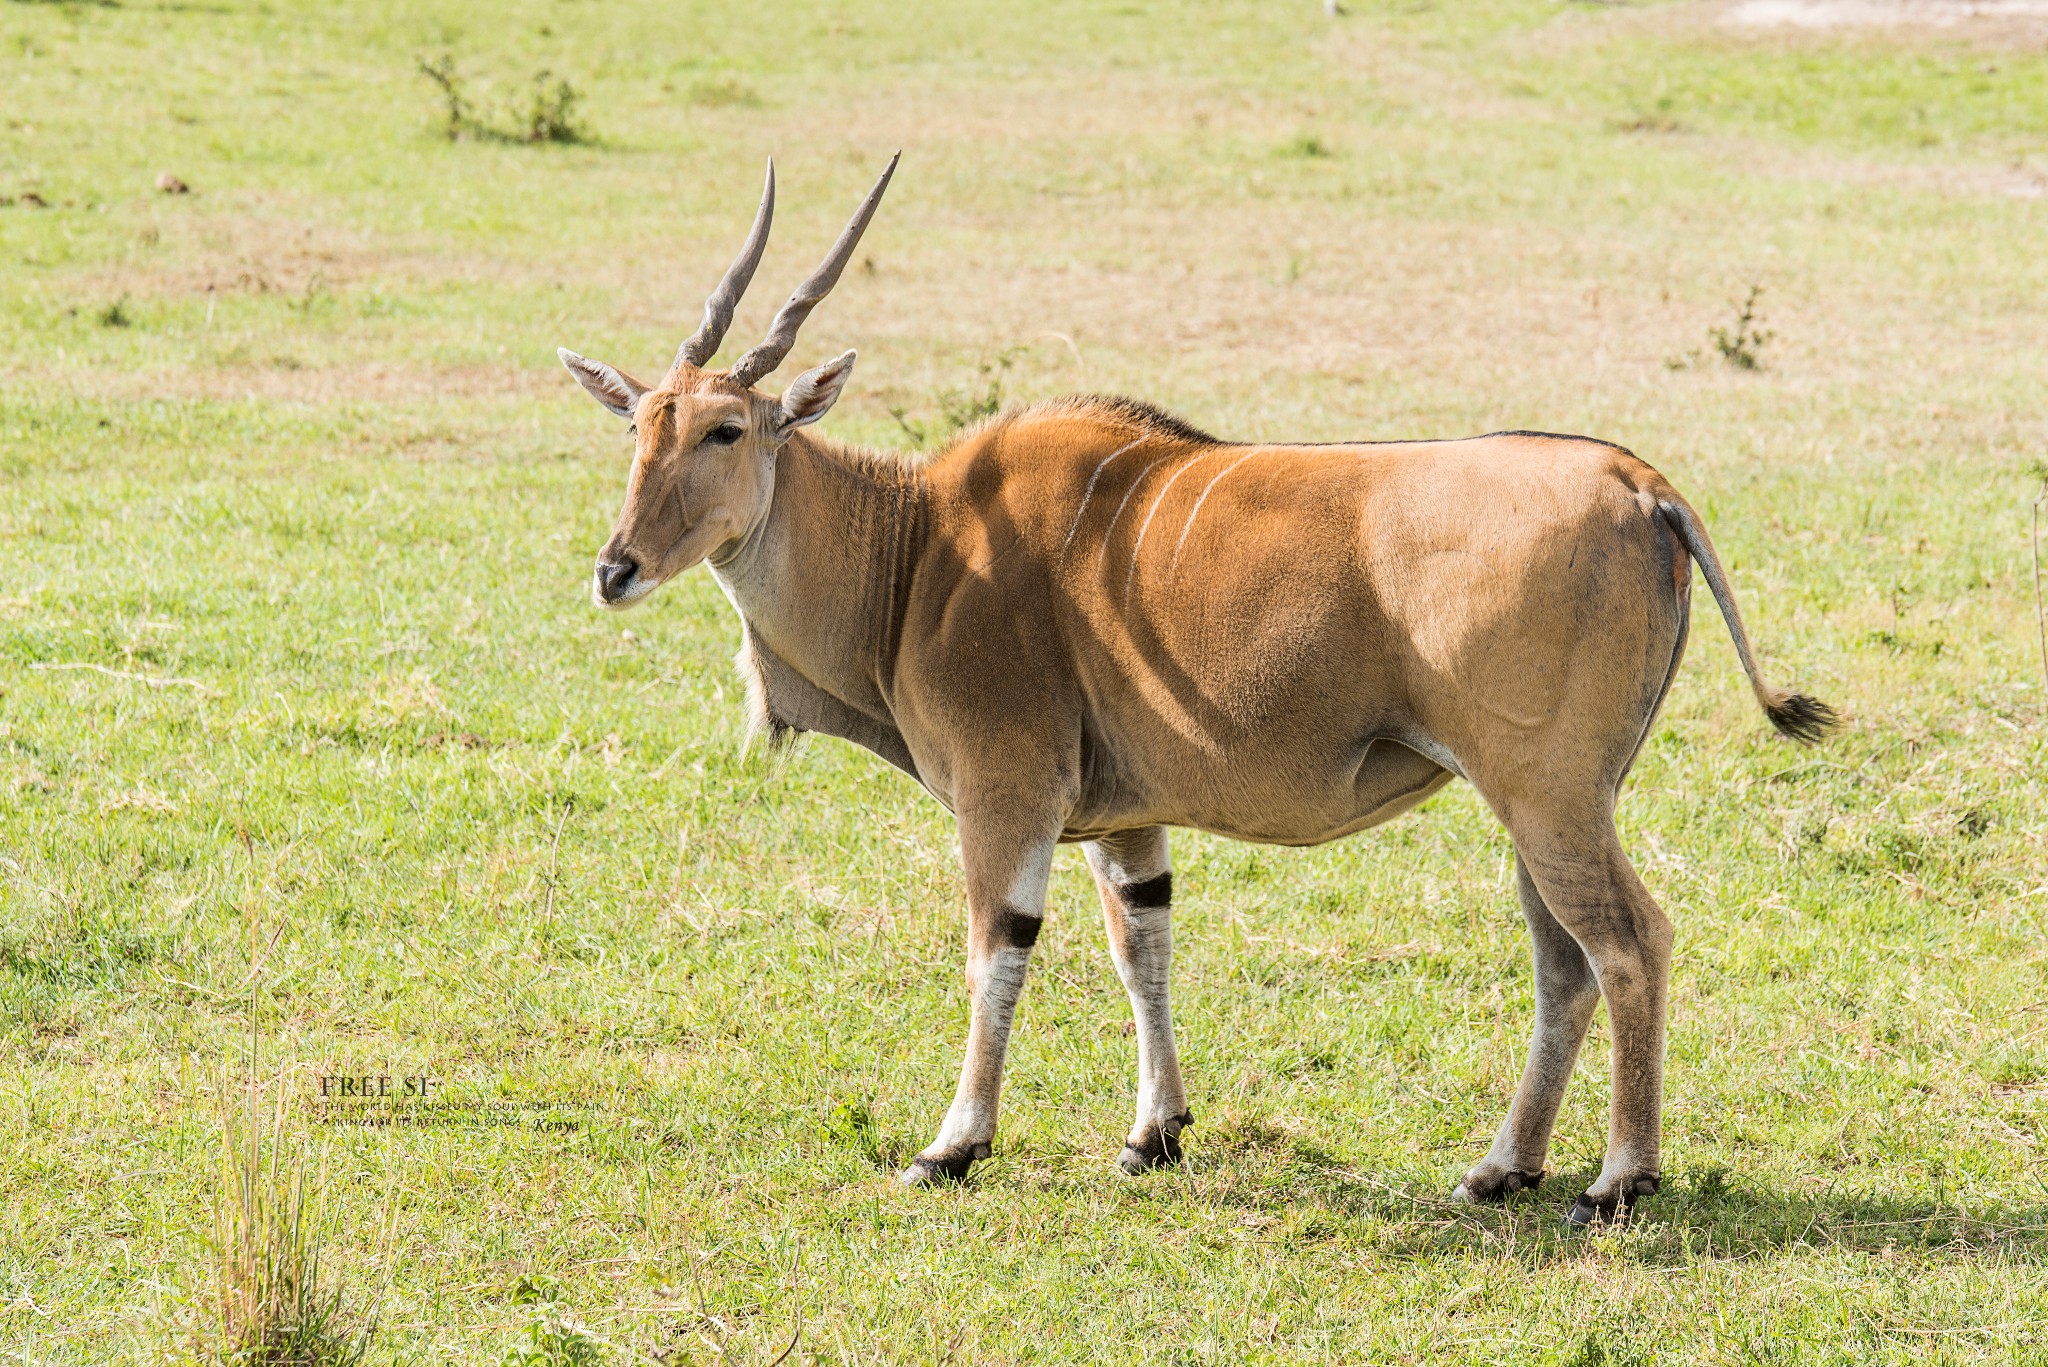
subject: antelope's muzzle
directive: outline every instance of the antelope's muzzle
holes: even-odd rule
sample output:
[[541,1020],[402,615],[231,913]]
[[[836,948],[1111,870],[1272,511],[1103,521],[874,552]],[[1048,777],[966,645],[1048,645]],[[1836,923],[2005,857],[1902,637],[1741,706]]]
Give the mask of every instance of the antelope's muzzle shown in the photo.
[[593,596],[600,605],[616,605],[635,596],[633,591],[639,568],[637,561],[628,556],[618,560],[599,559],[595,566],[593,581]]

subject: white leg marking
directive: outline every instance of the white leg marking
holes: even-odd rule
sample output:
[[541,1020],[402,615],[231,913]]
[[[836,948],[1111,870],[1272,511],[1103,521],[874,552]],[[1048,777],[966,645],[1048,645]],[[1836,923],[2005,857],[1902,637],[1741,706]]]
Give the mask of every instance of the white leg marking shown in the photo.
[[1145,440],[1149,433],[1132,440],[1112,453],[1098,464],[1088,483],[1062,546],[1062,558],[1070,547],[1075,537],[1097,482],[1109,463]]
[[1247,452],[1215,475],[1195,502],[1169,564],[1168,576],[1172,575],[1182,549],[1195,522],[1196,517],[1213,488],[1229,473],[1254,455],[1259,454],[1258,449]]
[[1133,1147],[1155,1142],[1188,1111],[1185,1087],[1178,1063],[1170,1003],[1172,929],[1170,906],[1135,908],[1122,903],[1119,893],[1124,886],[1149,880],[1172,871],[1164,833],[1153,841],[1127,842],[1121,856],[1095,841],[1084,846],[1091,868],[1108,889],[1105,906],[1112,958],[1131,1001],[1138,1046],[1138,1087],[1134,1120],[1127,1140]]
[[1139,1082],[1132,1136],[1140,1134],[1148,1123],[1161,1126],[1186,1110],[1184,1087],[1179,1070],[1170,1008],[1171,908],[1129,909],[1124,915],[1131,955],[1112,954],[1131,1000],[1139,1053]]
[[1142,882],[1172,870],[1166,840],[1147,841],[1147,847],[1133,855],[1128,862],[1114,854],[1099,840],[1084,843],[1084,854],[1096,874],[1112,884]]
[[969,1052],[956,1094],[936,1139],[926,1152],[946,1155],[961,1148],[993,1143],[1004,1056],[1031,955],[1029,948],[1006,947],[995,950],[974,966],[974,973]]
[[1007,906],[1013,912],[1024,915],[1043,915],[1054,848],[1048,845],[1028,851],[1014,878],[1007,896]]
[[1006,1050],[1032,951],[1029,945],[1005,942],[1036,937],[1008,933],[1019,929],[1012,917],[1042,918],[1055,844],[1049,831],[1043,838],[1015,839],[1020,833],[969,809],[962,813],[961,828],[970,907],[969,952],[966,974],[971,1010],[967,1047],[957,1090],[936,1138],[905,1176],[915,1184],[937,1173],[960,1176],[972,1162],[987,1157],[995,1134]]
[[1128,602],[1141,548],[1150,524],[1173,485],[1185,474],[1212,453],[1205,452],[1192,458],[1171,476],[1163,485],[1148,511],[1135,542],[1124,588],[1124,601]]

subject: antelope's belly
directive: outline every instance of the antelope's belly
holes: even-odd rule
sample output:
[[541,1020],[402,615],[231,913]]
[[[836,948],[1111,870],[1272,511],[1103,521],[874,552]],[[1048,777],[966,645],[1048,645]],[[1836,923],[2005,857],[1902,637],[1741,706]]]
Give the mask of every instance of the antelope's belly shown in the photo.
[[1446,784],[1453,774],[1391,738],[1377,737],[1344,753],[1276,741],[1258,752],[1216,757],[1189,751],[1175,757],[1154,753],[1148,762],[1095,765],[1067,834],[1076,839],[1141,825],[1157,824],[1193,828],[1255,843],[1314,845],[1384,822],[1412,808]]

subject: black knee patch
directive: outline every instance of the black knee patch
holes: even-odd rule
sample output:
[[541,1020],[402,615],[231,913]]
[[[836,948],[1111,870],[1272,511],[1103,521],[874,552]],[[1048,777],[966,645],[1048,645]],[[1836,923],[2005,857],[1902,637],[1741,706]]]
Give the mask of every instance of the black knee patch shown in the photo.
[[1134,909],[1154,909],[1170,905],[1172,900],[1172,876],[1170,871],[1142,881],[1117,885],[1118,896],[1125,906]]
[[1034,946],[1043,926],[1043,917],[1025,915],[1005,907],[995,917],[992,933],[993,942],[997,947],[1028,948]]

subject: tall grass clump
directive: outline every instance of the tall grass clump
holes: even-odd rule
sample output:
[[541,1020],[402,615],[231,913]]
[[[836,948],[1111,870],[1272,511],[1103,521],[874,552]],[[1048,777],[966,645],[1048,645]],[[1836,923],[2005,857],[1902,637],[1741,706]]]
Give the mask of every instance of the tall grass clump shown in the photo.
[[243,1105],[224,1101],[215,1221],[215,1259],[212,1298],[219,1338],[211,1359],[225,1367],[353,1367],[364,1359],[376,1326],[374,1314],[360,1315],[345,1304],[343,1292],[322,1269],[325,1164],[312,1165],[303,1146],[284,1138],[281,1127],[282,1092],[265,1129],[253,1081],[246,1087]]

